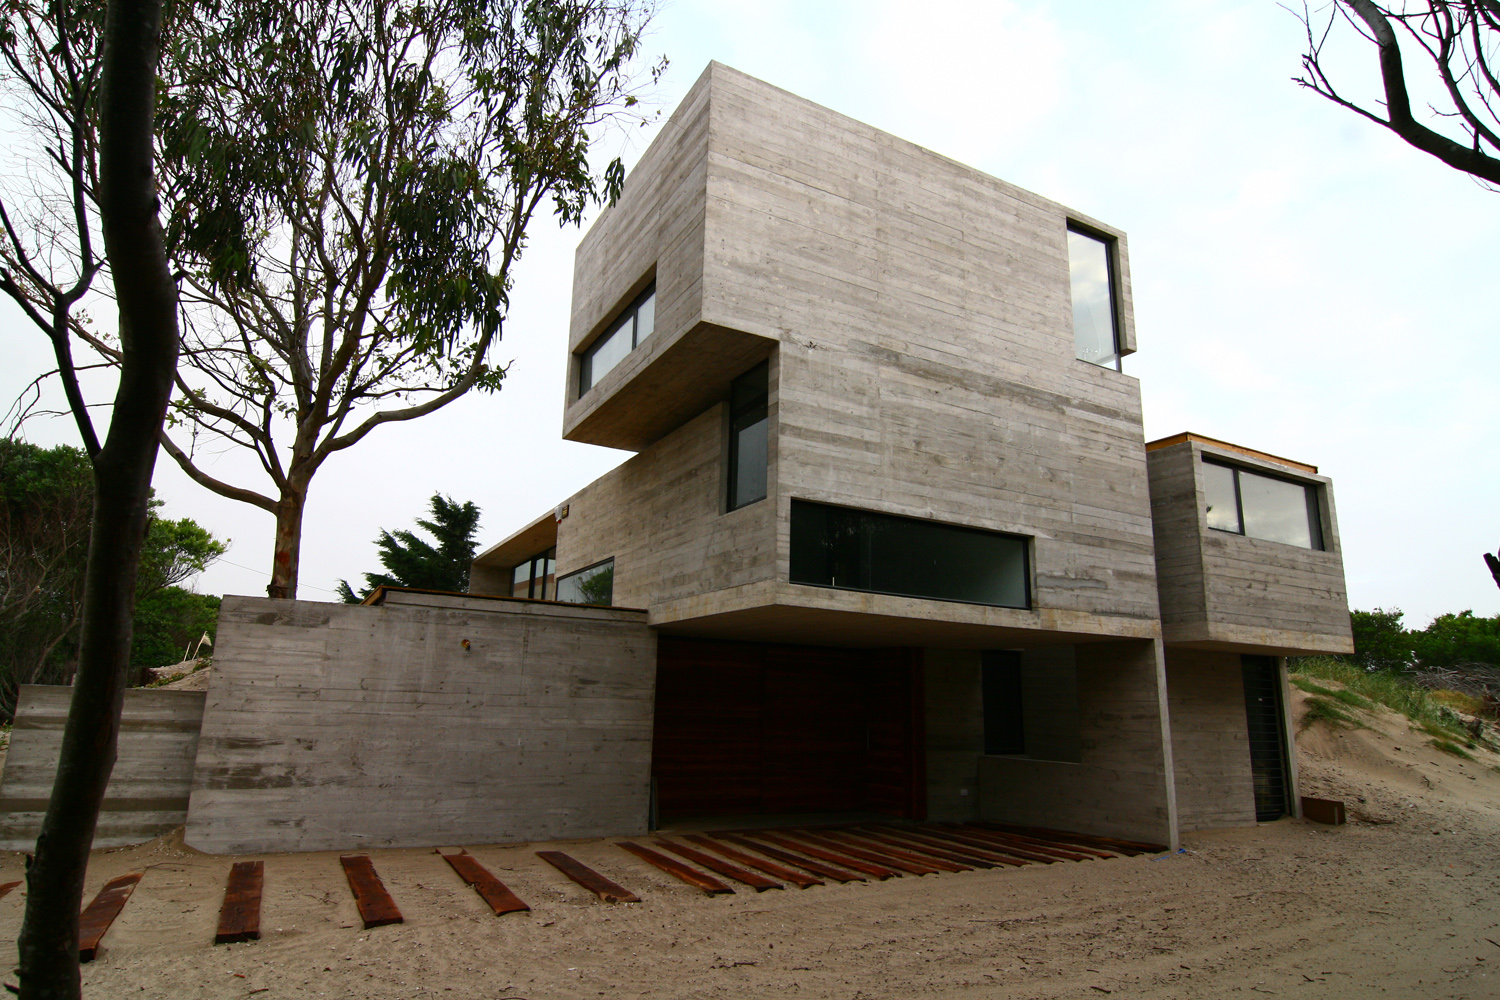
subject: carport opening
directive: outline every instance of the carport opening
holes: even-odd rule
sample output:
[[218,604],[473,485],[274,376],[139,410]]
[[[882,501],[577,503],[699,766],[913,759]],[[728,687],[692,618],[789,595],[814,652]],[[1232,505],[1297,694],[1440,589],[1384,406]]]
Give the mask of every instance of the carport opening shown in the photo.
[[921,652],[914,649],[854,649],[719,641],[663,636],[659,641],[653,756],[653,780],[657,826],[683,828],[704,824],[754,826],[885,817],[925,819],[925,749]]

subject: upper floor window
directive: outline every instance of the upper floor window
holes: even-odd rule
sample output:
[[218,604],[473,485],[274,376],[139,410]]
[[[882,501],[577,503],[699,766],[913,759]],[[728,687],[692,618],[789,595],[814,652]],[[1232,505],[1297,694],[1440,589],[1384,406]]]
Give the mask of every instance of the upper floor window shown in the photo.
[[513,568],[512,596],[520,598],[549,599],[555,598],[555,547],[531,558]]
[[1249,537],[1314,549],[1324,549],[1316,486],[1253,472],[1242,468],[1205,460],[1202,464],[1208,528],[1245,535]]
[[919,519],[793,500],[791,504],[790,583],[1024,609],[1029,608],[1027,540],[1017,536]]
[[654,331],[655,287],[653,283],[625,309],[607,329],[582,355],[580,369],[580,397],[590,389]]
[[1076,358],[1099,366],[1120,370],[1112,239],[1076,228],[1070,224],[1068,231],[1069,266]]
[[766,498],[767,492],[768,440],[768,363],[763,362],[733,382],[731,390],[728,478],[728,511]]
[[614,559],[612,557],[559,578],[556,587],[556,600],[569,603],[608,606],[612,604],[612,589],[614,569]]

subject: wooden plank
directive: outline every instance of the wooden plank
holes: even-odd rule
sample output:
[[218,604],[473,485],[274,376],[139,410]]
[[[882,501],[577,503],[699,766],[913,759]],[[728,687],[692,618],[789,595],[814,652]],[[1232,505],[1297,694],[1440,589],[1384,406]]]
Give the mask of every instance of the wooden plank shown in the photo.
[[[1112,852],[1102,848],[1059,841],[1051,841],[1014,834],[1005,834],[1015,842],[1034,843],[1044,846],[1061,847],[1069,851],[1103,860],[1119,857],[1118,852]],[[933,836],[943,836],[972,841],[979,844],[989,843],[994,844],[993,840],[982,839],[979,835],[981,831],[961,831],[938,828],[932,828],[931,832]],[[986,835],[998,834],[998,831],[982,831]]]
[[538,857],[555,867],[571,880],[594,893],[602,900],[609,903],[624,902],[640,902],[639,897],[565,854],[557,851],[536,851]]
[[214,940],[215,944],[237,943],[259,939],[260,918],[263,882],[263,861],[243,861],[234,863],[230,871],[220,912],[218,926]]
[[905,831],[890,830],[883,828],[869,828],[851,832],[863,838],[915,853],[920,857],[929,857],[969,868],[992,869],[1001,865],[1020,865],[1024,862],[972,849],[968,850],[957,844],[945,844],[912,835]]
[[986,833],[979,835],[984,842],[990,845],[991,850],[1004,853],[1014,857],[1026,859],[1033,862],[1047,864],[1055,863],[1064,859],[1049,853],[1030,849],[1014,843],[1002,840],[990,833]]
[[759,857],[742,852],[701,835],[689,834],[684,838],[716,851],[726,857],[775,877],[784,879],[804,889],[816,885],[825,885],[822,880],[792,869],[786,868]]
[[760,891],[773,888],[778,889],[784,888],[781,884],[750,871],[729,864],[717,858],[688,846],[661,839],[652,842],[658,846],[671,851],[729,878],[739,881]]
[[463,848],[456,852],[450,853],[439,850],[438,852],[463,881],[474,888],[497,916],[509,913],[529,911],[530,907]]
[[767,845],[754,842],[738,836],[723,834],[722,839],[765,854],[772,858],[839,882],[866,881],[866,876],[853,873]]
[[1056,860],[1076,861],[1095,860],[1093,856],[1076,852],[1063,845],[1053,842],[994,831],[986,831],[985,838],[1003,850],[1020,850],[1045,856]]
[[1109,850],[1124,849],[1123,853],[1163,853],[1170,850],[1167,846],[1045,828],[1040,828],[988,821],[974,821],[962,825],[988,830],[1013,833],[1067,843],[1102,846]]
[[0,884],[0,899],[2,899],[14,889],[23,883],[20,881],[13,881]]
[[79,962],[90,962],[96,957],[101,940],[123,908],[144,873],[131,873],[109,880],[83,911],[79,919]]
[[895,870],[860,860],[841,852],[834,852],[779,835],[762,831],[753,834],[755,839],[771,843],[806,854],[824,861],[854,869],[881,880],[900,874]]
[[926,827],[919,833],[908,829],[879,827],[875,832],[882,836],[896,838],[906,842],[914,842],[924,845],[924,849],[949,852],[961,857],[967,857],[985,862],[1016,867],[1024,866],[1032,862],[1003,853],[993,843],[956,835],[949,836]]
[[733,893],[733,889],[724,883],[660,853],[632,842],[617,842],[616,846],[630,853],[686,883],[702,890],[709,895]]
[[893,846],[855,839],[844,831],[827,831],[827,835],[815,837],[805,833],[798,834],[809,842],[879,864],[887,864],[912,874],[920,875],[973,870],[968,867],[937,859],[925,858]]
[[354,896],[365,930],[381,926],[403,923],[404,919],[376,871],[370,858],[366,855],[346,855],[339,858]]

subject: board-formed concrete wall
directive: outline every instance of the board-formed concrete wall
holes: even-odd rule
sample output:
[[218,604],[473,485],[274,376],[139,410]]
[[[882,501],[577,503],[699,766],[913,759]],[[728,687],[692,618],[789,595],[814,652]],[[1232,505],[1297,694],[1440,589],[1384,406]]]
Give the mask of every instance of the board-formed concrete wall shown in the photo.
[[[1330,479],[1190,439],[1148,452],[1153,525],[1164,639],[1170,644],[1280,655],[1353,652],[1340,543]],[[1202,479],[1202,459],[1205,454],[1243,468],[1301,480],[1317,489],[1324,549],[1315,550],[1208,529]]]
[[221,853],[511,842],[643,833],[647,826],[656,642],[642,612],[535,602],[390,592],[382,606],[356,606],[226,596],[220,612],[213,682],[208,696],[187,822],[187,842],[200,850]]
[[1120,641],[1080,644],[1076,649],[1080,763],[1072,763],[1012,757],[982,757],[980,761],[980,810],[985,819],[1131,838],[1176,846],[1177,818],[1171,749],[1167,742],[1166,698],[1159,641]]
[[[94,847],[118,847],[148,841],[184,824],[205,702],[204,692],[135,688],[125,692],[117,755],[96,828]],[[9,748],[0,785],[0,849],[32,851],[50,797],[72,690],[65,686],[21,685]]]
[[1167,647],[1166,662],[1179,821],[1182,831],[1252,825],[1256,822],[1241,661],[1239,654]]

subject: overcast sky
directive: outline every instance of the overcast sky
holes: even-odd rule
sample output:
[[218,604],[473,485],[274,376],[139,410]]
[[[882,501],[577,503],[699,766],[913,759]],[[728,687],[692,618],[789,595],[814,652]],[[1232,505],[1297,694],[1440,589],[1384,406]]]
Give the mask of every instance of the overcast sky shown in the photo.
[[[1274,2],[955,2],[721,2],[677,0],[661,8],[646,48],[672,61],[652,100],[666,114],[713,59],[1122,228],[1128,233],[1139,348],[1124,370],[1142,381],[1147,439],[1190,430],[1314,464],[1334,482],[1352,608],[1402,608],[1415,627],[1446,610],[1500,611],[1500,596],[1479,555],[1500,546],[1494,372],[1500,325],[1494,306],[1500,196],[1294,84],[1304,37],[1300,23]],[[336,580],[379,568],[372,542],[379,528],[409,527],[435,490],[483,507],[482,545],[501,539],[629,456],[559,439],[573,250],[581,235],[544,219],[534,226],[497,360],[513,363],[503,392],[468,398],[418,422],[384,427],[325,465],[313,482],[304,532],[300,597],[331,600]],[[228,557],[198,580],[204,592],[263,595],[271,554],[271,516],[197,488],[163,455],[154,481],[170,516],[190,516],[234,544]],[[0,313],[0,389],[8,400],[49,361],[44,341],[7,305]],[[1375,95],[1378,82],[1370,52],[1351,45],[1337,52],[1332,71],[1356,93]],[[39,443],[77,442],[67,421],[29,423],[26,436]],[[227,454],[213,463],[214,474],[266,489],[239,456]],[[655,132],[650,128],[608,138],[633,163]]]

